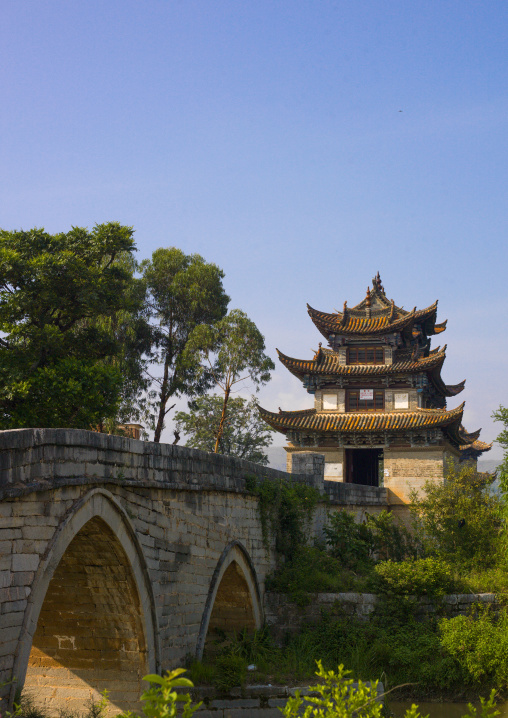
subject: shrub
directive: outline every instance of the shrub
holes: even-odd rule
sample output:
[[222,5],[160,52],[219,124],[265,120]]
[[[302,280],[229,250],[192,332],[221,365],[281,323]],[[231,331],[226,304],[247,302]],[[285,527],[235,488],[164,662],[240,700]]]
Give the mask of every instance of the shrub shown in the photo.
[[372,533],[373,541],[373,549],[376,560],[387,560],[402,561],[408,558],[416,558],[420,550],[420,547],[417,540],[405,527],[395,523],[394,515],[390,511],[384,510],[376,515],[370,514],[366,514],[366,518],[367,524]]
[[352,570],[368,570],[378,559],[401,561],[409,557],[416,557],[418,552],[416,541],[405,527],[397,525],[391,512],[384,510],[377,515],[366,514],[365,523],[360,524],[356,522],[354,514],[344,510],[329,515],[329,523],[323,529],[330,552],[334,556],[340,560],[343,566]]
[[459,616],[449,619],[442,618],[438,625],[441,637],[441,644],[455,660],[463,672],[465,681],[477,683],[493,682],[499,689],[508,686],[508,610],[504,609],[497,615],[489,609],[479,610],[478,615]]
[[374,546],[373,532],[367,524],[360,524],[355,521],[354,514],[344,510],[329,515],[329,523],[323,530],[331,555],[338,559],[343,566],[352,570],[364,570],[373,563],[371,556]]
[[429,557],[410,561],[398,562],[388,561],[377,564],[374,570],[378,577],[378,587],[380,591],[400,595],[442,595],[452,592],[456,586],[451,567],[441,559]]
[[327,592],[362,591],[367,589],[369,583],[365,577],[360,577],[351,570],[344,567],[340,559],[317,547],[302,547],[297,551],[292,560],[284,564],[273,574],[267,578],[266,589],[289,594],[290,599],[301,606],[307,605],[312,601],[311,594],[319,592]]
[[416,531],[419,535],[427,553],[439,556],[454,564],[472,567],[488,567],[494,565],[497,559],[502,527],[500,499],[489,492],[494,479],[494,475],[478,473],[475,468],[469,465],[464,465],[458,468],[451,462],[447,468],[444,482],[427,481],[424,485],[424,492],[421,496],[413,491],[411,498]]

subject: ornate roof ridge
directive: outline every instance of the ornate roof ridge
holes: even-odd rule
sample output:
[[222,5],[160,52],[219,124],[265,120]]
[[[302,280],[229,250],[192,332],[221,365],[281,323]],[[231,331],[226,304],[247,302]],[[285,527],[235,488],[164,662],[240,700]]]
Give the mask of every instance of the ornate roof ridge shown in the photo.
[[[354,309],[350,310],[345,303],[343,312],[328,313],[317,310],[307,303],[308,314],[320,332],[327,338],[330,334],[349,335],[380,335],[403,330],[409,325],[429,319],[437,313],[438,300],[427,308],[420,310],[414,309],[409,312],[402,310],[396,310],[394,305],[390,310],[376,312],[370,308],[364,312],[358,312]],[[433,324],[429,329],[434,330],[438,326],[438,332],[430,331],[429,334],[444,332],[446,321],[439,325]]]
[[278,413],[269,411],[260,406],[257,407],[261,413],[267,415],[271,415],[275,417],[296,416],[311,415],[336,416],[350,416],[354,415],[365,416],[399,416],[403,414],[408,416],[412,415],[425,416],[445,416],[454,419],[463,413],[465,402],[462,402],[457,408],[449,410],[438,408],[417,408],[410,410],[406,410],[387,412],[344,412],[324,410],[319,411],[314,408],[300,410],[286,411],[279,409]]
[[[446,357],[445,348],[439,352],[434,353],[426,357],[420,357],[415,360],[409,359],[403,359],[392,364],[352,364],[340,365],[338,352],[328,349],[321,348],[312,359],[303,360],[288,356],[276,349],[280,361],[287,369],[296,375],[303,373],[316,373],[358,376],[365,375],[376,375],[380,376],[402,372],[414,373],[434,369],[442,366]],[[336,366],[325,366],[332,363],[335,358],[337,362]]]
[[443,428],[451,441],[457,446],[462,443],[458,431],[464,408],[463,403],[454,410],[436,409],[418,409],[410,411],[378,412],[333,412],[310,410],[274,413],[258,407],[261,417],[275,429],[284,433],[288,431],[300,431],[322,433],[343,433],[391,431],[400,432],[415,430]]

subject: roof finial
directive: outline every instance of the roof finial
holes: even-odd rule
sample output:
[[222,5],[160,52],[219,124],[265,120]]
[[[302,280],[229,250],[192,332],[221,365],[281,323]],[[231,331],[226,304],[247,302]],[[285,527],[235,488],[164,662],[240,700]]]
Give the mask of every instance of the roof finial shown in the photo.
[[366,298],[365,303],[366,301],[365,307],[366,305],[366,314],[367,318],[370,318],[371,314],[371,298],[370,291],[369,287],[367,287]]
[[375,278],[375,282],[378,290],[379,291],[384,294],[385,292],[381,279],[380,274],[379,270]]
[[345,301],[343,307],[343,311],[342,316],[340,322],[340,326],[344,326],[347,322],[348,318],[348,314],[347,301]]
[[396,314],[394,301],[393,299],[391,300],[390,313],[388,319],[389,322],[392,322],[394,319]]

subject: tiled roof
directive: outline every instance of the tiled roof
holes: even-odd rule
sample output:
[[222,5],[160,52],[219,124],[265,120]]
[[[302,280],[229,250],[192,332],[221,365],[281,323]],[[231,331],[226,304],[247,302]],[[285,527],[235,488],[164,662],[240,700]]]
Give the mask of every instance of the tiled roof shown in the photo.
[[383,364],[371,365],[362,364],[350,365],[339,365],[339,353],[320,348],[313,360],[301,360],[286,356],[277,349],[279,359],[284,366],[295,375],[312,374],[346,376],[383,376],[393,374],[425,372],[433,368],[442,366],[446,355],[444,351],[421,358],[415,361],[408,359],[396,362],[390,365]]
[[419,409],[412,411],[406,411],[386,413],[377,413],[371,412],[359,413],[319,412],[314,409],[299,411],[274,413],[259,407],[260,416],[276,430],[284,432],[291,430],[303,430],[322,433],[332,432],[336,433],[394,431],[403,431],[415,429],[428,429],[456,425],[456,429],[453,433],[458,437],[457,431],[461,421],[464,403],[455,409],[450,411],[438,409]]
[[459,447],[461,451],[470,451],[482,453],[491,449],[493,445],[493,442],[489,444],[478,440],[477,440],[469,444],[462,445]]
[[308,306],[308,312],[312,320],[320,332],[327,338],[331,334],[361,336],[369,335],[376,336],[401,331],[407,328],[412,330],[413,324],[425,322],[429,325],[426,328],[428,335],[443,332],[446,326],[446,322],[436,325],[434,323],[437,312],[437,300],[432,306],[422,310],[413,309],[410,313],[396,307],[393,312],[386,309],[373,313],[372,317],[367,317],[365,313],[361,313],[357,310],[347,310],[342,313],[325,313]]
[[301,360],[289,357],[277,350],[280,361],[288,370],[300,379],[306,374],[337,377],[380,377],[404,374],[413,374],[421,372],[427,372],[436,389],[444,396],[455,396],[464,389],[465,381],[455,385],[445,385],[440,376],[440,371],[445,359],[445,346],[441,352],[431,352],[428,357],[421,357],[415,361],[409,358],[396,362],[390,365],[340,365],[338,352],[328,349],[320,348],[312,360]]

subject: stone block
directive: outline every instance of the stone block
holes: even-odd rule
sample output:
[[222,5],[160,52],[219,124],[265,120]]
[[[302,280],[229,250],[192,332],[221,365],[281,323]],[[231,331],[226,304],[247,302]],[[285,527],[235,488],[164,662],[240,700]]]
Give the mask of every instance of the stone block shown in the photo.
[[11,582],[11,578],[12,576],[11,571],[7,570],[4,570],[0,571],[0,589],[3,588],[10,586]]
[[[259,707],[248,709],[235,708],[225,709],[224,712],[224,718],[275,718],[275,713],[280,718],[281,712],[277,709],[263,708]],[[272,709],[275,712],[271,713]]]
[[268,705],[270,708],[274,708],[283,707],[285,706],[287,702],[287,698],[270,698],[268,701]]
[[237,699],[222,699],[212,700],[209,705],[210,709],[223,709],[238,708],[247,709],[256,708],[260,706],[259,699],[250,698],[246,699],[242,698]]
[[21,571],[36,571],[39,564],[39,554],[16,554],[12,556],[12,572]]

